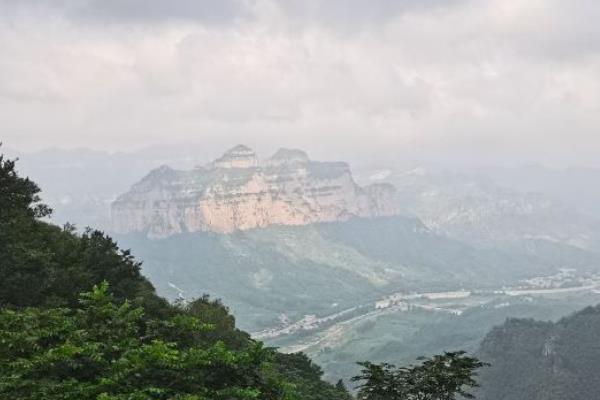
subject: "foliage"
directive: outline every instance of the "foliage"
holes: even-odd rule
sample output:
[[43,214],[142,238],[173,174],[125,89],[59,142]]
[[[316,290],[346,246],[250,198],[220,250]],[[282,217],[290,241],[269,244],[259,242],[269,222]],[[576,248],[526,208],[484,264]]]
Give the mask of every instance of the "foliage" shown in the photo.
[[[211,324],[211,329],[200,333],[201,334],[185,340],[197,341],[202,340],[212,342],[220,339],[230,347],[238,349],[243,348],[250,340],[250,335],[236,328],[235,323],[235,319],[229,312],[228,308],[222,304],[220,300],[216,300],[210,299],[208,295],[205,295],[200,298],[184,304],[179,304],[179,310],[187,315],[197,318],[207,324]],[[179,342],[184,338],[178,338]]]
[[355,381],[363,381],[359,387],[358,399],[363,400],[452,400],[460,396],[464,398],[474,398],[467,390],[478,386],[474,378],[478,369],[486,365],[475,358],[467,356],[464,352],[447,352],[442,355],[436,355],[431,358],[423,359],[420,365],[408,367],[397,368],[393,365],[385,363],[377,364],[366,362],[359,363],[363,368],[360,374],[351,380]]
[[255,343],[242,351],[230,351],[221,340],[207,346],[187,345],[164,341],[165,331],[174,330],[184,333],[211,329],[194,317],[178,315],[166,321],[143,320],[143,307],[134,307],[128,302],[117,304],[108,292],[108,284],[105,283],[80,296],[81,308],[73,310],[57,308],[44,310],[31,308],[20,311],[4,310],[0,314],[0,397],[15,399],[161,399],[277,399],[288,398],[281,382],[268,378],[272,352]]
[[29,179],[19,177],[15,169],[15,162],[0,157],[0,282],[0,307],[49,306],[76,306],[78,293],[90,289],[93,285],[106,280],[111,284],[111,290],[118,299],[128,298],[145,305],[149,312],[160,311],[165,312],[168,308],[166,302],[155,294],[152,285],[140,274],[140,263],[136,262],[129,251],[122,251],[110,237],[99,231],[88,229],[79,237],[70,225],[60,228],[39,219],[50,216],[50,208],[40,203],[39,188]]
[[510,399],[515,400],[584,400],[597,398],[600,391],[600,381],[597,376],[600,363],[600,306],[588,307],[557,322],[545,322],[528,319],[509,319],[502,325],[493,329],[482,342],[479,354],[481,358],[492,363],[492,367],[481,373],[481,387],[479,397],[486,400]]
[[27,178],[23,178],[19,177],[15,169],[15,161],[6,159],[0,153],[0,202],[3,206],[0,210],[0,223],[7,224],[23,216],[40,218],[51,214],[51,209],[45,205],[40,203],[40,199],[39,195],[40,191],[39,187],[33,182]]
[[351,400],[352,398],[341,380],[335,386],[325,382],[321,379],[323,374],[322,368],[315,364],[304,353],[285,354],[277,353],[275,356],[275,365],[280,375],[286,380],[292,383],[300,399],[305,400]]

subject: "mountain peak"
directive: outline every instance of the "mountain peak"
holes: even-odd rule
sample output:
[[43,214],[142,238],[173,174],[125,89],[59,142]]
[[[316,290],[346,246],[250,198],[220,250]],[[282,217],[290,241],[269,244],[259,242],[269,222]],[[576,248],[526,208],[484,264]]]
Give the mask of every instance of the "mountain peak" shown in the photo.
[[240,144],[228,150],[218,159],[214,161],[213,165],[217,168],[252,168],[258,166],[258,159],[255,152],[250,147]]
[[269,158],[268,163],[272,165],[277,165],[297,163],[306,163],[311,162],[306,152],[298,149],[281,148]]
[[231,148],[224,153],[225,155],[230,154],[254,154],[254,150],[253,150],[249,147],[243,144],[239,144]]

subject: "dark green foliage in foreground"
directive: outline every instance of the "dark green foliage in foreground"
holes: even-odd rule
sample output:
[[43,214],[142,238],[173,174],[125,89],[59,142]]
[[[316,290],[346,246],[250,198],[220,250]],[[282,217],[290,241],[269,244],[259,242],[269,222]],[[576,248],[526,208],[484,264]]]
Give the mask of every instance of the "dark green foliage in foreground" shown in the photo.
[[295,383],[299,397],[303,400],[331,399],[348,400],[352,399],[342,381],[333,386],[321,380],[323,372],[319,366],[315,364],[305,355],[301,353],[291,354],[285,354],[277,353],[275,357],[277,368],[282,377]]
[[221,341],[199,345],[164,341],[166,337],[210,330],[210,326],[193,317],[181,314],[164,321],[143,319],[143,308],[137,308],[126,302],[118,305],[108,293],[108,285],[104,284],[81,296],[81,309],[27,309],[20,311],[4,310],[0,316],[0,398],[21,399],[174,399],[274,399],[293,398],[284,381],[280,380],[270,370],[272,352],[262,348],[258,342],[241,351],[231,351]]
[[15,161],[5,160],[0,154],[0,283],[0,307],[49,306],[76,306],[78,294],[105,280],[111,284],[111,290],[117,299],[129,298],[145,305],[150,312],[167,310],[167,302],[155,295],[153,286],[139,273],[140,265],[128,251],[121,251],[109,237],[99,231],[87,230],[80,236],[75,234],[71,226],[62,228],[46,223],[38,218],[50,216],[50,209],[39,202],[39,187],[28,179],[19,177],[15,170]]
[[511,319],[491,331],[482,342],[480,353],[481,358],[492,363],[492,367],[481,373],[481,387],[479,397],[486,400],[586,400],[600,398],[600,306],[586,308],[555,323],[537,321],[529,319]]
[[[129,252],[120,250],[112,239],[99,231],[87,230],[80,236],[69,225],[62,229],[39,219],[50,215],[50,209],[39,203],[39,188],[30,180],[17,176],[14,162],[0,157],[0,293],[0,399],[50,399],[89,399],[288,399],[347,400],[348,392],[321,380],[310,365],[298,363],[293,371],[286,367],[303,356],[279,354],[250,339],[248,334],[237,329],[234,319],[220,302],[204,297],[187,304],[173,305],[157,296],[151,283],[140,274],[140,265]],[[107,282],[81,296],[99,282]]]
[[363,368],[360,375],[356,376],[352,380],[362,382],[358,395],[358,399],[363,400],[453,400],[460,396],[464,398],[474,398],[467,390],[478,386],[474,378],[478,369],[486,365],[475,358],[466,356],[464,352],[448,352],[444,354],[425,359],[419,365],[406,368],[397,368],[393,365],[385,363],[375,364],[368,362],[359,363]]
[[[322,371],[302,354],[284,355],[262,347],[261,343],[249,340],[242,349],[233,349],[215,335],[219,328],[231,333],[234,326],[218,328],[220,321],[212,317],[213,323],[208,323],[183,311],[165,320],[146,318],[142,307],[135,307],[128,302],[117,303],[110,294],[109,285],[105,283],[80,296],[80,306],[76,308],[27,308],[17,311],[8,309],[0,310],[0,398],[19,400],[33,399],[56,400],[178,399],[235,400],[247,399],[282,400],[350,400],[350,396],[344,387],[335,386],[321,380]],[[215,303],[202,301],[203,306]]]
[[[222,304],[220,300],[212,300],[206,295],[187,304],[182,304],[179,308],[188,315],[198,319],[204,323],[210,324],[212,328],[208,331],[202,332],[201,337],[211,341],[222,341],[232,348],[239,349],[244,348],[251,340],[249,334],[236,328],[235,318],[230,314],[228,308]],[[200,339],[196,333],[196,337],[190,337],[185,339],[180,337],[178,341],[183,341],[194,342]]]

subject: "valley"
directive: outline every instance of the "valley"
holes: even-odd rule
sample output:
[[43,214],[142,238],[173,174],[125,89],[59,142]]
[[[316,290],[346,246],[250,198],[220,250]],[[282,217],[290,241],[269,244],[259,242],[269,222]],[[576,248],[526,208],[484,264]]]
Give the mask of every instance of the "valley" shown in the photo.
[[476,352],[480,342],[488,331],[509,317],[535,318],[543,320],[555,320],[588,305],[600,302],[600,276],[584,277],[585,283],[564,287],[559,285],[555,287],[531,286],[506,287],[495,290],[477,290],[453,292],[394,294],[374,303],[361,304],[343,312],[321,317],[310,315],[298,321],[273,329],[255,333],[253,336],[260,339],[284,352],[304,352],[316,359],[324,366],[328,376],[349,376],[356,372],[356,367],[343,362],[352,356],[394,363],[409,363],[421,355],[464,348]]
[[[495,290],[482,290],[474,289],[470,291],[465,290],[450,292],[436,292],[404,294],[400,292],[389,295],[373,303],[360,304],[342,311],[320,317],[313,314],[305,315],[301,320],[285,323],[281,326],[252,333],[253,338],[269,341],[276,339],[284,339],[293,335],[298,335],[305,338],[308,331],[315,335],[325,331],[328,337],[330,332],[337,332],[338,328],[391,313],[403,313],[420,310],[443,313],[459,316],[466,310],[472,307],[482,306],[503,299],[507,301],[494,305],[495,308],[509,307],[511,297],[525,296],[526,301],[533,301],[533,297],[558,295],[572,293],[588,293],[600,295],[600,275],[584,279],[586,285],[548,288],[519,286],[514,288],[507,287]],[[300,344],[282,348],[288,352],[303,351],[321,343],[321,339],[307,344]],[[281,320],[288,321],[287,317],[282,313]]]

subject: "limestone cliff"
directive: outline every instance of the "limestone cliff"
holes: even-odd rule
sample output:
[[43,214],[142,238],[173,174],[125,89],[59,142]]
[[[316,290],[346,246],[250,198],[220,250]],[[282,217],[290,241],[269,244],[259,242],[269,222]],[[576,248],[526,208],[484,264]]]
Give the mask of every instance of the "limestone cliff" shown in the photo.
[[181,232],[210,231],[224,233],[272,225],[298,225],[345,220],[353,216],[372,217],[392,215],[396,212],[393,199],[394,187],[384,183],[361,188],[354,182],[347,163],[311,161],[305,153],[299,150],[281,149],[270,158],[261,161],[252,150],[245,146],[239,145],[226,152],[222,157],[207,165],[190,171],[180,171],[164,166],[155,169],[113,203],[111,213],[113,230],[117,233],[141,232],[155,238],[162,238]]

